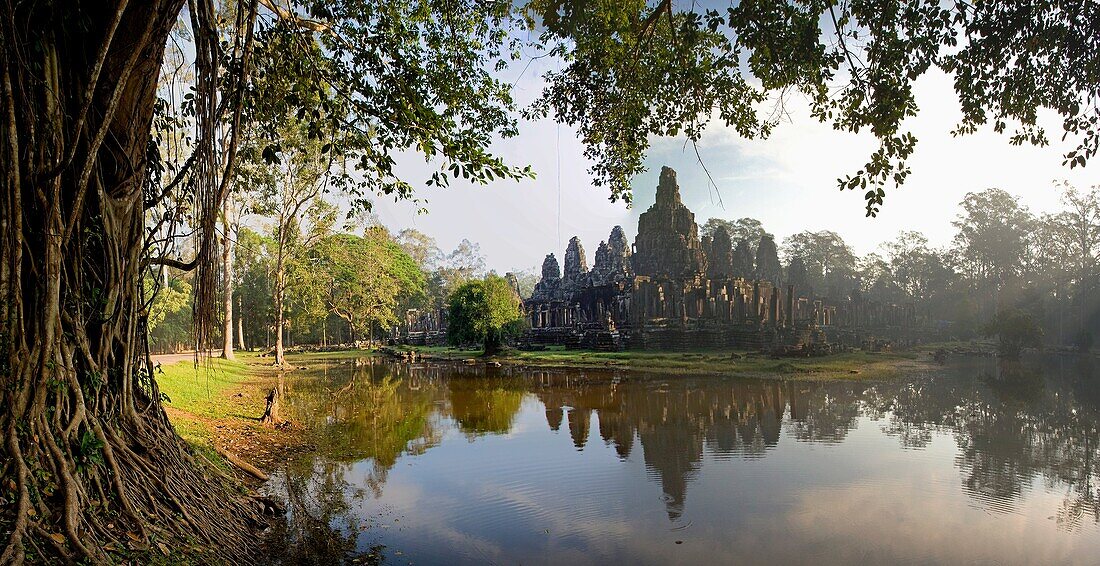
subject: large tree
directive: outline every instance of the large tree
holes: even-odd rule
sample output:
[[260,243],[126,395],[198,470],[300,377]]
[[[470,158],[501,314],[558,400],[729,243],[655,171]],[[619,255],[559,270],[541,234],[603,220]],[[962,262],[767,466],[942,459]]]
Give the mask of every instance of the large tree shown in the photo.
[[[268,0],[234,3],[231,17],[219,21],[211,0],[193,0],[184,18],[195,59],[195,89],[181,105],[183,119],[193,127],[193,153],[174,170],[161,160],[151,125],[169,104],[158,104],[157,80],[166,45],[185,1],[109,2],[5,2],[0,8],[0,153],[0,176],[5,196],[0,206],[0,289],[3,308],[0,436],[0,483],[3,487],[1,564],[33,558],[101,562],[133,536],[147,546],[151,538],[182,550],[195,541],[223,559],[244,560],[257,547],[247,528],[256,525],[254,506],[227,482],[211,481],[172,429],[163,410],[147,348],[143,270],[159,263],[195,271],[195,340],[203,346],[212,335],[218,271],[216,221],[232,176],[233,146],[215,148],[218,123],[234,129],[250,88],[248,77],[279,68],[298,70],[296,80],[284,84],[284,92],[323,90],[326,96],[281,97],[315,122],[315,133],[332,140],[330,149],[353,160],[346,171],[369,190],[407,194],[412,186],[393,177],[393,153],[407,149],[429,155],[439,168],[428,179],[441,182],[452,175],[478,178],[523,176],[485,150],[492,136],[514,132],[507,86],[491,76],[510,3],[343,2],[307,10],[297,6],[288,9]],[[154,227],[181,226],[197,234],[197,255],[181,259],[147,255],[163,232],[147,232],[147,219]],[[233,30],[231,41],[219,42],[219,22]],[[323,112],[324,105],[345,104],[340,112]],[[180,178],[160,182],[166,169]],[[181,205],[163,214],[165,202]]]
[[806,269],[810,286],[818,293],[828,297],[837,298],[845,296],[852,288],[855,281],[856,269],[856,258],[854,253],[841,236],[834,232],[825,230],[816,232],[805,231],[788,236],[784,241],[784,253],[789,259],[801,258]]
[[[0,519],[9,535],[0,562],[43,556],[105,562],[110,542],[134,535],[140,540],[217,542],[214,552],[231,559],[247,559],[249,505],[225,484],[208,481],[165,418],[147,350],[142,271],[159,263],[194,271],[194,342],[205,347],[212,336],[217,289],[217,214],[231,187],[242,121],[270,134],[260,155],[274,164],[283,151],[266,116],[295,116],[339,167],[332,182],[366,207],[371,193],[413,198],[413,184],[395,175],[395,153],[417,151],[429,162],[428,185],[444,185],[451,179],[524,178],[529,172],[506,164],[487,150],[492,140],[517,131],[509,85],[493,72],[521,51],[511,28],[520,24],[539,31],[539,46],[563,60],[531,114],[549,113],[578,128],[591,158],[596,182],[625,198],[652,136],[682,134],[695,141],[715,117],[746,136],[767,135],[776,121],[759,103],[793,88],[810,94],[814,115],[840,129],[874,132],[881,146],[843,187],[866,189],[868,213],[876,212],[888,182],[902,182],[915,140],[900,125],[917,111],[911,84],[934,66],[952,75],[963,110],[962,134],[988,123],[1017,142],[1046,143],[1047,134],[1035,126],[1040,107],[1055,111],[1080,147],[1065,159],[1080,166],[1098,150],[1100,7],[1096,2],[912,2],[748,1],[721,12],[699,6],[676,8],[670,0],[530,1],[342,0],[328,3],[240,0],[218,18],[212,0],[184,0],[113,1],[103,2],[6,2],[0,5],[0,154],[5,197],[0,205],[0,280],[4,372],[0,485],[15,487]],[[194,63],[195,87],[177,106],[158,102],[157,83],[166,44],[181,19]],[[178,164],[162,162],[151,124],[172,115],[193,129],[191,155]],[[150,253],[176,226],[197,233],[196,255],[189,259]]]
[[327,237],[316,244],[309,254],[317,260],[314,264],[324,282],[324,302],[328,311],[345,321],[351,330],[353,338],[372,335],[374,329],[388,330],[399,322],[398,309],[401,304],[407,304],[410,297],[423,295],[424,275],[411,257],[393,241],[383,227],[370,227],[362,237],[349,234],[337,234]]
[[732,242],[737,242],[743,239],[748,241],[751,245],[756,245],[762,236],[766,233],[759,220],[749,217],[743,217],[735,221],[731,221],[718,218],[709,218],[700,228],[700,237],[709,236],[714,237],[716,229],[723,226]]
[[495,275],[488,275],[482,280],[472,280],[462,284],[448,298],[448,341],[455,346],[474,343],[482,345],[485,354],[493,354],[500,351],[507,327],[522,318],[520,299],[506,279]]
[[968,193],[960,204],[962,210],[953,224],[958,231],[954,239],[955,247],[963,273],[974,286],[999,290],[1006,282],[1020,275],[1028,257],[1027,253],[1030,235],[1034,228],[1035,220],[1025,206],[1021,205],[1016,197],[1000,189],[988,189],[983,191]]

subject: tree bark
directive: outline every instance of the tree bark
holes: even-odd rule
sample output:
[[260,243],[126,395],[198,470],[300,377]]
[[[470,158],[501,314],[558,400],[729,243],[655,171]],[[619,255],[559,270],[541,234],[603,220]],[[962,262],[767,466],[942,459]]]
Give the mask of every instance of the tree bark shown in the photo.
[[[12,488],[11,503],[0,506],[0,564],[21,563],[29,556],[48,563],[103,563],[125,560],[106,549],[127,547],[134,536],[148,546],[150,534],[170,546],[193,547],[195,540],[212,547],[211,561],[246,562],[253,558],[252,527],[259,527],[258,516],[232,488],[211,480],[175,432],[165,414],[148,351],[143,277],[156,277],[145,265],[146,205],[153,199],[147,174],[157,83],[166,43],[184,0],[115,1],[93,3],[6,2],[0,5],[0,182],[4,186],[0,203],[0,365],[0,485]],[[213,12],[210,1],[196,0],[207,15]]]
[[285,364],[284,345],[284,332],[285,320],[284,305],[285,283],[285,254],[286,238],[285,231],[286,219],[281,217],[280,222],[273,299],[276,317],[275,324],[276,337],[275,350],[275,364],[281,366]]
[[243,320],[243,314],[240,307],[242,298],[238,297],[238,316],[236,317],[237,323],[238,345],[241,351],[247,350],[244,333]]
[[222,358],[229,360],[234,360],[233,325],[233,291],[234,287],[233,256],[233,241],[231,237],[231,224],[232,205],[229,198],[223,206],[222,264],[223,268],[224,317],[223,324],[223,343]]

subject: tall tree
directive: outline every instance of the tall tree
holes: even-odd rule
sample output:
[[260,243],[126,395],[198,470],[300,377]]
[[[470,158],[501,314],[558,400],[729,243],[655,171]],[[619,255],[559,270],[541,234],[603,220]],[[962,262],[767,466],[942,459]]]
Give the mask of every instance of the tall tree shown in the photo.
[[784,254],[790,258],[801,258],[806,268],[812,288],[825,296],[837,298],[847,295],[854,285],[856,270],[856,255],[839,234],[831,231],[822,231],[816,232],[804,231],[787,237],[784,241]]
[[349,324],[353,337],[368,335],[376,328],[387,330],[398,322],[398,307],[411,296],[423,294],[424,277],[414,260],[379,226],[367,230],[363,237],[346,234],[331,235],[318,242],[310,252],[317,261],[315,265],[326,281],[324,300],[328,310]]
[[1096,185],[1085,191],[1081,191],[1064,180],[1061,184],[1061,201],[1066,210],[1057,216],[1057,221],[1071,238],[1071,262],[1073,267],[1075,284],[1082,285],[1091,277],[1096,275],[1100,257],[1100,185]]
[[813,287],[804,260],[800,257],[795,256],[789,260],[787,271],[787,283],[794,286],[795,292],[808,297],[813,297]]
[[700,229],[700,237],[709,236],[714,237],[716,230],[720,227],[724,228],[729,236],[732,242],[737,242],[743,239],[751,243],[757,243],[762,236],[766,233],[760,221],[756,219],[748,217],[742,217],[735,221],[731,221],[717,218],[711,218],[706,221]]
[[[1084,165],[1100,144],[1098,4],[1086,1],[1066,10],[1060,2],[905,3],[740,3],[723,13],[699,6],[678,10],[670,0],[569,2],[559,0],[438,2],[347,0],[325,3],[242,0],[221,20],[210,0],[189,1],[185,20],[195,65],[195,91],[178,106],[194,129],[194,152],[176,168],[160,160],[150,125],[158,111],[157,76],[184,0],[114,1],[103,3],[8,2],[1,6],[0,171],[6,197],[0,205],[0,293],[4,326],[3,447],[0,484],[16,486],[15,503],[2,509],[10,532],[0,562],[19,561],[32,546],[64,560],[106,561],[111,540],[157,532],[160,541],[218,540],[221,559],[248,560],[247,504],[224,485],[211,481],[194,465],[165,418],[148,356],[142,270],[162,263],[195,271],[195,340],[204,347],[212,333],[217,267],[216,218],[233,176],[234,140],[254,101],[272,102],[273,114],[301,117],[343,164],[334,183],[357,194],[363,207],[372,192],[412,198],[414,185],[396,176],[393,154],[407,149],[427,157],[433,186],[461,176],[479,181],[528,176],[487,151],[492,139],[516,133],[510,89],[493,71],[519,51],[508,31],[525,24],[567,65],[548,75],[545,95],[531,114],[552,113],[581,132],[598,184],[625,198],[652,135],[681,134],[697,141],[709,119],[718,118],[746,136],[767,134],[775,122],[758,110],[767,94],[795,88],[810,94],[814,115],[843,130],[871,130],[881,143],[862,171],[841,185],[866,191],[869,214],[881,204],[886,182],[901,182],[915,140],[899,127],[916,109],[911,85],[934,65],[953,76],[963,111],[962,134],[988,122],[1017,142],[1047,142],[1036,122],[1040,107],[1055,111],[1080,147],[1064,157],[1071,165]],[[165,225],[197,231],[196,256],[190,260],[149,253]],[[83,437],[103,454],[103,463],[72,474]],[[217,148],[217,124],[230,124],[229,146]],[[57,501],[38,499],[57,479],[63,487]],[[49,525],[61,525],[63,543],[40,532]],[[854,33],[864,40],[858,49],[845,40]],[[275,141],[260,152],[279,155]],[[103,505],[91,506],[93,494],[102,494]],[[165,217],[165,202],[179,203]],[[109,511],[123,519],[102,521]]]
[[485,273],[485,260],[481,254],[479,244],[463,239],[454,250],[442,257],[434,271],[428,277],[428,299],[434,308],[445,308],[449,297],[454,290],[467,281],[482,277]]
[[1029,235],[1034,227],[1034,218],[1028,210],[1018,202],[1016,197],[1000,189],[988,189],[984,191],[968,193],[960,204],[962,210],[953,224],[958,231],[953,242],[964,273],[973,285],[990,285],[994,290],[999,289],[1009,280],[1020,274],[1027,257]]
[[[275,365],[285,365],[284,341],[286,321],[285,303],[287,288],[287,277],[292,253],[304,249],[301,228],[303,213],[324,190],[328,174],[327,161],[322,158],[320,141],[308,139],[304,124],[290,117],[280,130],[282,140],[281,155],[265,157],[262,161],[242,164],[242,178],[248,181],[256,193],[255,212],[271,217],[274,223],[272,233],[275,255],[273,281],[273,302],[275,317]],[[251,151],[245,155],[257,156],[261,152]],[[275,161],[275,166],[269,166],[265,161]]]
[[272,240],[244,225],[238,233],[236,251],[236,264],[238,265],[239,283],[236,288],[237,302],[239,306],[238,329],[244,345],[269,347],[270,331],[273,327],[274,315],[272,307],[272,279],[274,271],[271,260],[273,244]]
[[407,228],[399,232],[395,240],[402,248],[417,264],[424,271],[431,271],[438,267],[443,260],[443,254],[435,239],[415,229]]
[[221,218],[222,232],[221,236],[222,256],[223,310],[223,346],[221,356],[225,359],[234,360],[234,290],[235,284],[234,261],[234,246],[239,230],[242,213],[240,209],[232,198],[227,198],[222,207]]

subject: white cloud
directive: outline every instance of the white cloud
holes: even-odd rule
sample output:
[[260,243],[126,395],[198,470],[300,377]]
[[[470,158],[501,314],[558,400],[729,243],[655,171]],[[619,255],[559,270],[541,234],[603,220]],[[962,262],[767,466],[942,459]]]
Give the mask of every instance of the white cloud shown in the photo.
[[[793,123],[782,123],[768,140],[743,140],[730,128],[712,127],[700,142],[700,151],[717,184],[724,209],[709,184],[692,148],[677,139],[656,140],[647,160],[648,171],[634,180],[636,209],[629,210],[621,203],[610,203],[604,190],[593,188],[581,142],[570,128],[546,120],[522,123],[519,137],[496,143],[494,149],[514,165],[531,164],[538,178],[520,183],[500,181],[484,187],[458,183],[446,190],[422,190],[417,194],[428,201],[428,215],[417,215],[414,205],[381,200],[375,204],[380,219],[394,230],[412,226],[437,238],[443,248],[452,249],[463,237],[479,243],[490,267],[502,272],[514,268],[537,268],[545,254],[553,251],[560,260],[570,236],[580,235],[591,264],[596,246],[619,223],[633,239],[638,214],[651,204],[661,165],[677,169],[685,203],[695,212],[699,223],[712,216],[730,218],[754,216],[780,238],[803,229],[837,231],[862,254],[872,250],[901,230],[922,230],[935,245],[949,245],[958,203],[967,192],[996,186],[1018,195],[1036,212],[1057,207],[1052,181],[1065,178],[1082,187],[1100,183],[1099,165],[1071,170],[1060,165],[1067,143],[1045,148],[1009,146],[1008,137],[986,130],[957,139],[949,134],[960,117],[949,76],[931,73],[916,83],[916,96],[922,112],[906,124],[920,141],[910,163],[913,171],[905,187],[889,191],[879,218],[865,218],[861,192],[837,190],[836,179],[859,170],[877,144],[870,135],[839,132],[810,118],[805,100],[792,96],[788,105]],[[540,88],[542,68],[535,65],[516,83],[521,104],[532,99]],[[409,156],[399,160],[401,170],[413,181],[425,180],[429,173],[420,159]],[[1060,122],[1050,116],[1045,117],[1053,139],[1060,138]]]

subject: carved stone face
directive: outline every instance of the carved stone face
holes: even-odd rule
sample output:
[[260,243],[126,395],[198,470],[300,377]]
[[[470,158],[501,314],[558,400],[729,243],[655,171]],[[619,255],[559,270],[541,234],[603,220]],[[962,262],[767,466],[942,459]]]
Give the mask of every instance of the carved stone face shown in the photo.
[[558,262],[553,253],[550,253],[545,258],[542,267],[542,280],[553,280],[561,278],[561,271]]
[[564,274],[567,277],[581,275],[588,271],[584,249],[578,237],[574,236],[570,241],[566,251],[565,259]]

